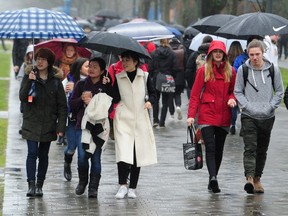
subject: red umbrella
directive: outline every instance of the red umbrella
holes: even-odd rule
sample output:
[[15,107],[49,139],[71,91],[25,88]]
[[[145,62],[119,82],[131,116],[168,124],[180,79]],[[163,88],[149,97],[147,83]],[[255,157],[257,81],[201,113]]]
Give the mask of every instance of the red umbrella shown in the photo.
[[[62,50],[64,46],[66,43],[70,43],[74,45],[77,45],[77,40],[71,38],[65,39],[60,38],[57,38],[45,41],[44,41],[35,45],[35,52],[40,48],[48,48],[52,50],[55,54],[56,58],[56,60],[60,59],[62,55]],[[91,53],[87,48],[76,46],[77,51],[80,56],[83,57],[89,58],[91,57]]]

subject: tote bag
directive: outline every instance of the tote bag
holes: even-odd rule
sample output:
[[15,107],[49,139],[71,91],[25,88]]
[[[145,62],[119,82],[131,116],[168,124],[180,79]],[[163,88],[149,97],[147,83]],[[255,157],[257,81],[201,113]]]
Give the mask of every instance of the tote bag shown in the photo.
[[157,75],[156,80],[156,89],[161,92],[165,92],[170,93],[168,92],[174,93],[175,91],[175,81],[172,75],[170,75],[159,72]]
[[194,170],[201,169],[203,166],[203,159],[202,148],[201,143],[197,142],[195,144],[194,140],[193,135],[196,136],[195,130],[194,126],[187,128],[187,142],[185,143],[183,143],[183,151],[184,163],[184,167],[188,170]]

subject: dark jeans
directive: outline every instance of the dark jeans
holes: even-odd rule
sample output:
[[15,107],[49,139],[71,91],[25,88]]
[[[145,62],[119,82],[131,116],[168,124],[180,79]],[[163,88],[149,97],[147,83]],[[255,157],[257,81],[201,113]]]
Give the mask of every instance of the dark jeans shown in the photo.
[[117,163],[118,173],[118,183],[121,185],[127,184],[127,180],[130,173],[130,179],[129,188],[135,189],[137,187],[140,171],[140,167],[137,167],[135,150],[134,148],[134,161],[133,165],[122,162],[122,161]]
[[172,99],[170,104],[169,105],[169,111],[171,115],[174,115],[175,111],[174,101],[176,106],[177,107],[181,107],[181,93],[182,93],[184,89],[184,85],[176,85],[175,92],[173,95],[173,99]]
[[35,175],[36,177],[36,170],[37,164],[36,166],[37,157],[39,160],[38,165],[37,180],[43,181],[45,180],[48,167],[48,163],[49,158],[48,156],[51,142],[39,142],[35,141],[27,140],[28,152],[27,156],[26,163],[27,181],[34,181],[36,180]]
[[239,110],[239,108],[236,104],[236,106],[232,108],[232,112],[231,125],[234,126],[236,125],[236,122]]
[[216,176],[218,175],[218,171],[219,171],[222,160],[223,155],[224,145],[228,132],[222,128],[220,127],[210,126],[206,126],[208,127],[203,127],[201,130],[202,137],[205,143],[206,159],[207,168],[209,173],[209,177]]
[[244,173],[246,177],[249,176],[256,177],[261,177],[265,166],[267,156],[267,152],[270,140],[271,133],[275,120],[275,116],[269,119],[263,120],[259,120],[243,115],[241,116],[242,132],[245,147],[244,148],[243,162],[244,164]]
[[[154,123],[159,122],[160,127],[161,126],[165,126],[166,115],[167,115],[169,105],[173,99],[173,93],[167,93],[163,92],[161,93],[160,91],[156,90],[157,94],[157,99],[153,105],[153,121]],[[159,119],[159,104],[160,96],[162,96],[162,106],[160,118],[160,122]]]

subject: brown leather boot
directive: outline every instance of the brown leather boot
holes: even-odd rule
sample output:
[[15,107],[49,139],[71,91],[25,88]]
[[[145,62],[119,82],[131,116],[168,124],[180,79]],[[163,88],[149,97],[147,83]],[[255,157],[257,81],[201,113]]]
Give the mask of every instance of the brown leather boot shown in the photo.
[[252,176],[248,176],[246,177],[247,181],[244,187],[244,190],[249,194],[254,194],[254,180]]
[[257,193],[264,193],[264,189],[260,181],[260,177],[254,177],[254,192]]

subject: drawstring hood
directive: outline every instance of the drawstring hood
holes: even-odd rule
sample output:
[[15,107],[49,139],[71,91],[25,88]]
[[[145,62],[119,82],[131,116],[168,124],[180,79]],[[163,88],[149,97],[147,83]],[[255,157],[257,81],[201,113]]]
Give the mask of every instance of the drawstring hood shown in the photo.
[[[283,85],[280,72],[278,67],[275,67],[268,60],[264,59],[264,63],[260,69],[255,69],[250,63],[249,59],[244,63],[248,68],[248,72],[245,83],[245,78],[243,72],[243,66],[240,66],[237,73],[236,84],[235,83],[234,93],[237,99],[240,109],[242,109],[242,114],[258,119],[265,119],[273,117],[275,113],[275,109],[280,105],[282,99],[283,93]],[[273,75],[270,71],[270,67],[274,67],[274,72]]]

